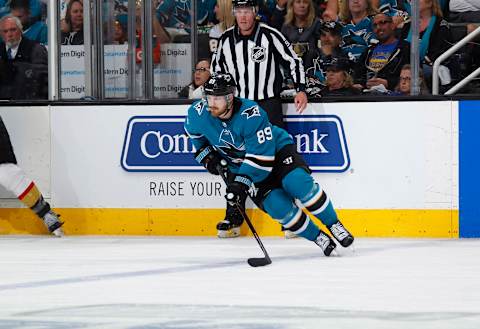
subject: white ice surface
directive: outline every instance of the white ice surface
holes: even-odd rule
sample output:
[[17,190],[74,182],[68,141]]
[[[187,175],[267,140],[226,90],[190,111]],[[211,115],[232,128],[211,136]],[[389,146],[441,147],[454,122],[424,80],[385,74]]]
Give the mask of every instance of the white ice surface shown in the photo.
[[251,329],[344,328],[441,328],[480,328],[480,240],[398,239],[356,239],[354,250],[341,250],[338,257],[323,258],[319,247],[303,239],[262,238],[273,262],[270,266],[254,268],[247,265],[246,258],[262,256],[261,251],[252,237],[222,240],[214,238],[158,237],[69,237],[63,238],[2,236],[0,240],[0,328],[131,328],[193,328]]

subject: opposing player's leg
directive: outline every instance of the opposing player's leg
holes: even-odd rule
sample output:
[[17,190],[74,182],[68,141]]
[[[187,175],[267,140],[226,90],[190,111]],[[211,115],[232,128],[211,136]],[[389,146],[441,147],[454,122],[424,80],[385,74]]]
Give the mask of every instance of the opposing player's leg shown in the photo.
[[335,242],[325,233],[319,229],[315,223],[311,221],[309,217],[294,203],[292,199],[283,189],[278,188],[271,191],[265,198],[262,204],[264,209],[269,215],[280,223],[284,227],[299,236],[314,242],[320,246],[325,256],[329,256],[336,246]]
[[287,174],[282,181],[282,185],[285,191],[292,197],[297,199],[316,217],[328,228],[330,232],[343,247],[348,247],[353,243],[354,239],[350,233],[343,225],[338,218],[332,203],[324,190],[313,179],[313,177],[302,168],[296,168]]
[[61,227],[64,223],[59,220],[59,215],[54,212],[50,207],[49,203],[45,201],[42,195],[32,180],[28,178],[20,167],[13,163],[0,163],[0,185],[16,195],[19,200],[33,211],[44,222],[50,233],[59,237],[64,235],[63,231]]

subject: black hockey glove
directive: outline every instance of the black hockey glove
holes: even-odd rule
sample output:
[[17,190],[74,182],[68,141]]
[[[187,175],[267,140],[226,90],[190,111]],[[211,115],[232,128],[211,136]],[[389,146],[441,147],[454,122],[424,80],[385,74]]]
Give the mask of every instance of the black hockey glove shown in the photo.
[[248,195],[248,192],[252,183],[250,179],[244,176],[236,176],[233,182],[228,185],[226,191],[226,196],[227,202],[231,205],[237,204],[243,206]]
[[223,157],[211,146],[209,145],[197,151],[195,155],[195,159],[207,169],[209,173],[215,175],[219,175],[218,169],[219,167],[226,168],[227,162],[223,161]]

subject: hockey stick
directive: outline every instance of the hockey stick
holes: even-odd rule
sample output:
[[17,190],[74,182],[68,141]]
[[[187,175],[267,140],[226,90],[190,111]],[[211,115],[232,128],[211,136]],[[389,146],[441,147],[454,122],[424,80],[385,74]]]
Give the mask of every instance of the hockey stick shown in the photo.
[[[257,242],[266,257],[254,258],[250,258],[246,260],[248,264],[253,267],[265,266],[271,264],[272,262],[262,242],[249,218],[242,207],[236,201],[235,205],[240,213],[242,217],[249,227]],[[222,164],[218,165],[217,169],[225,184],[228,185],[227,178],[227,174],[225,169],[226,165],[225,160],[222,160]]]

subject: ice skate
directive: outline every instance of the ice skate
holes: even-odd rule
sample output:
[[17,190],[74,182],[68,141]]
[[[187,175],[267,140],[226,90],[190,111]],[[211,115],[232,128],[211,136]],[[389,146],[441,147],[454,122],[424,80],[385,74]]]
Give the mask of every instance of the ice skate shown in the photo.
[[320,232],[318,236],[314,242],[321,248],[325,256],[329,256],[336,247],[336,245],[334,241],[324,232],[320,230]]
[[240,212],[236,206],[227,205],[226,214],[225,218],[220,222],[216,225],[217,231],[217,236],[220,238],[232,238],[236,237],[240,235],[240,228],[243,222],[243,218]]
[[48,229],[50,233],[57,237],[63,237],[64,235],[63,229],[61,227],[64,223],[59,220],[59,215],[57,215],[54,211],[50,210],[44,215],[43,220]]
[[343,225],[339,220],[338,222],[328,227],[329,230],[335,239],[344,247],[348,247],[353,243],[354,239],[354,238],[350,233]]

